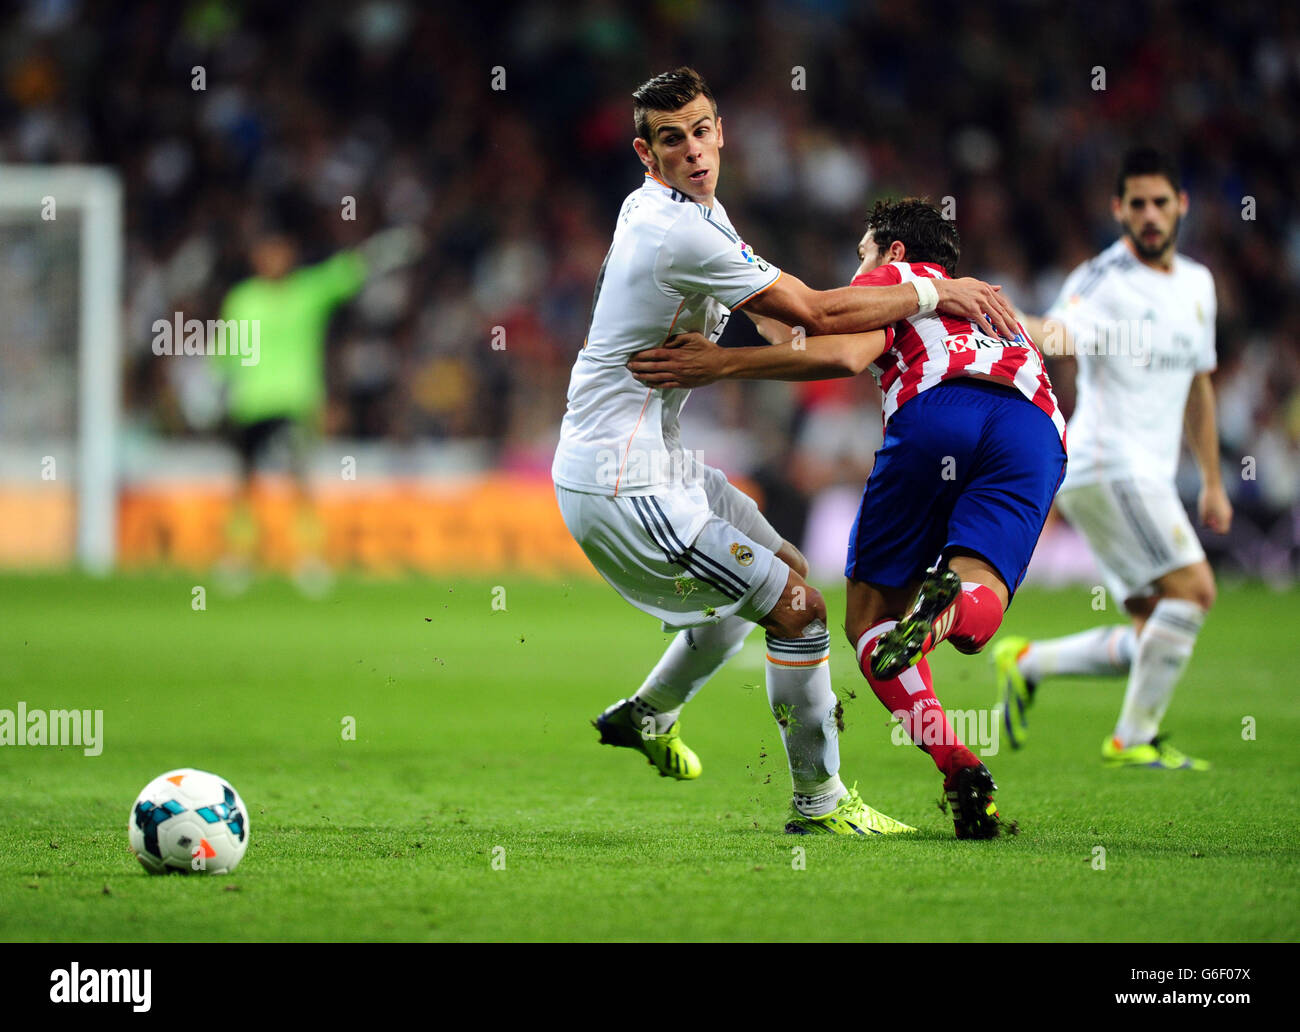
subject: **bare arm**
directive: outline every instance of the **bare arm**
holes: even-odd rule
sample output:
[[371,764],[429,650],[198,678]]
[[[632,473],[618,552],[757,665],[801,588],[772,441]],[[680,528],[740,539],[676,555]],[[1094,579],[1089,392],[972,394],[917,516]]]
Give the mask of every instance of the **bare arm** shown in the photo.
[[645,385],[661,389],[699,387],[723,379],[757,379],[799,381],[847,377],[859,374],[885,349],[886,335],[882,330],[867,333],[803,337],[797,333],[767,347],[722,348],[698,333],[687,333],[672,338],[662,346],[637,352],[627,364],[636,379]]
[[760,315],[745,308],[744,312],[754,324],[759,334],[770,344],[777,344],[791,340],[794,335],[792,327],[776,319]]
[[[849,334],[884,328],[919,311],[917,290],[909,283],[888,286],[844,287],[826,291],[815,291],[790,273],[782,273],[775,283],[745,303],[745,309],[795,327],[803,326],[809,334],[826,335]],[[1015,309],[1000,293],[1000,288],[972,278],[931,280],[938,294],[938,311],[970,320],[993,334],[1010,338],[1016,335]]]
[[1198,514],[1203,524],[1218,533],[1226,533],[1231,526],[1232,508],[1221,480],[1214,390],[1209,373],[1198,373],[1193,379],[1185,412],[1185,428],[1189,445],[1201,471],[1202,487],[1198,501]]

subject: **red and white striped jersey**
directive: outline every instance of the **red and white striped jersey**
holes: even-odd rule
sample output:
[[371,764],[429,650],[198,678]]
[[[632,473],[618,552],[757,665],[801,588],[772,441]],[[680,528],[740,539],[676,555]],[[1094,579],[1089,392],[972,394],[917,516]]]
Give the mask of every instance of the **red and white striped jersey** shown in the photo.
[[[869,368],[883,392],[883,417],[886,424],[896,410],[916,395],[945,381],[980,373],[1007,383],[1049,416],[1064,442],[1065,425],[1040,353],[1023,327],[1014,341],[993,337],[970,322],[936,312],[928,315],[913,315],[887,328],[887,348]],[[926,262],[886,264],[853,278],[852,286],[892,285],[922,278],[948,278],[941,266]]]

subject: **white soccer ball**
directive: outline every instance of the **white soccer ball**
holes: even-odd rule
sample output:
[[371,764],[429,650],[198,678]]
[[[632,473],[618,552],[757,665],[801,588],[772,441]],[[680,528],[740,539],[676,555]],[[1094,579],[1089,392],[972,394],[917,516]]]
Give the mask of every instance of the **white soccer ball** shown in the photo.
[[244,855],[249,840],[249,819],[244,803],[233,787],[221,777],[204,771],[187,768],[171,771],[156,778],[145,787],[133,804],[128,822],[130,847],[143,867],[152,875],[170,872],[222,874],[233,871]]

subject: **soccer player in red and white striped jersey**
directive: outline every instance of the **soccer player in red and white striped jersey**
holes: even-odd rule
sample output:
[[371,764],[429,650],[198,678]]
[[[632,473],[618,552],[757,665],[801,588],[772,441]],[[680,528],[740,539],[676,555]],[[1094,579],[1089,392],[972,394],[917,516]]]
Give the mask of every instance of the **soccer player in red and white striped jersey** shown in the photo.
[[695,333],[635,355],[628,366],[642,383],[665,388],[702,386],[720,378],[819,379],[872,371],[885,395],[885,436],[850,536],[846,569],[848,593],[845,629],[873,691],[942,772],[958,838],[991,838],[1001,824],[991,796],[996,786],[987,768],[955,734],[937,697],[925,655],[946,638],[964,653],[978,652],[991,639],[1021,581],[1065,468],[1064,425],[1039,352],[1022,327],[1014,340],[993,337],[972,322],[939,314],[932,306],[934,282],[953,276],[960,250],[955,226],[923,200],[877,203],[857,250],[861,264],[854,285],[913,283],[924,311],[869,334],[805,337],[797,332],[768,348],[721,349]]
[[[982,378],[1011,385],[1050,418],[1064,440],[1065,426],[1039,351],[1023,328],[1014,340],[992,337],[967,320],[937,313],[910,316],[885,330],[885,351],[868,367],[883,392],[883,416],[886,423],[899,406],[937,384],[958,377]],[[942,266],[934,262],[889,261],[854,277],[853,286],[875,286],[914,282],[919,279],[950,278]],[[871,241],[859,246],[860,258]]]

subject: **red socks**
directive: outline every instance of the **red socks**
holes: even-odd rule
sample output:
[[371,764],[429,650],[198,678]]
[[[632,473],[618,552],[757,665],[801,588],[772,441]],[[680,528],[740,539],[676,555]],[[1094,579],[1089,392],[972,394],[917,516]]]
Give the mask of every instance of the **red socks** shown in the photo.
[[[877,638],[895,626],[898,620],[880,621],[863,633],[856,645],[859,666],[879,700],[901,722],[914,743],[930,756],[945,777],[980,762],[956,736],[934,691],[930,668],[925,658],[892,679],[879,681],[870,671],[870,652]],[[1003,616],[1003,608],[997,594],[988,586],[974,582],[963,582],[961,593],[954,602],[946,631],[936,640],[926,641],[925,653],[947,638],[958,651],[969,654],[980,651],[998,630]]]
[[[1003,615],[1003,608],[995,592],[987,586],[976,582],[962,582],[963,590],[955,602],[955,617],[951,622],[946,637],[958,651],[968,654],[979,652],[1000,627]],[[930,649],[939,643],[931,642]]]
[[886,620],[873,625],[860,638],[856,646],[859,665],[874,692],[890,713],[900,720],[914,743],[932,757],[939,770],[946,775],[971,764],[973,756],[957,738],[933,689],[930,669],[925,658],[893,679],[879,680],[872,675],[870,668],[870,653],[876,639],[896,625],[897,620]]

